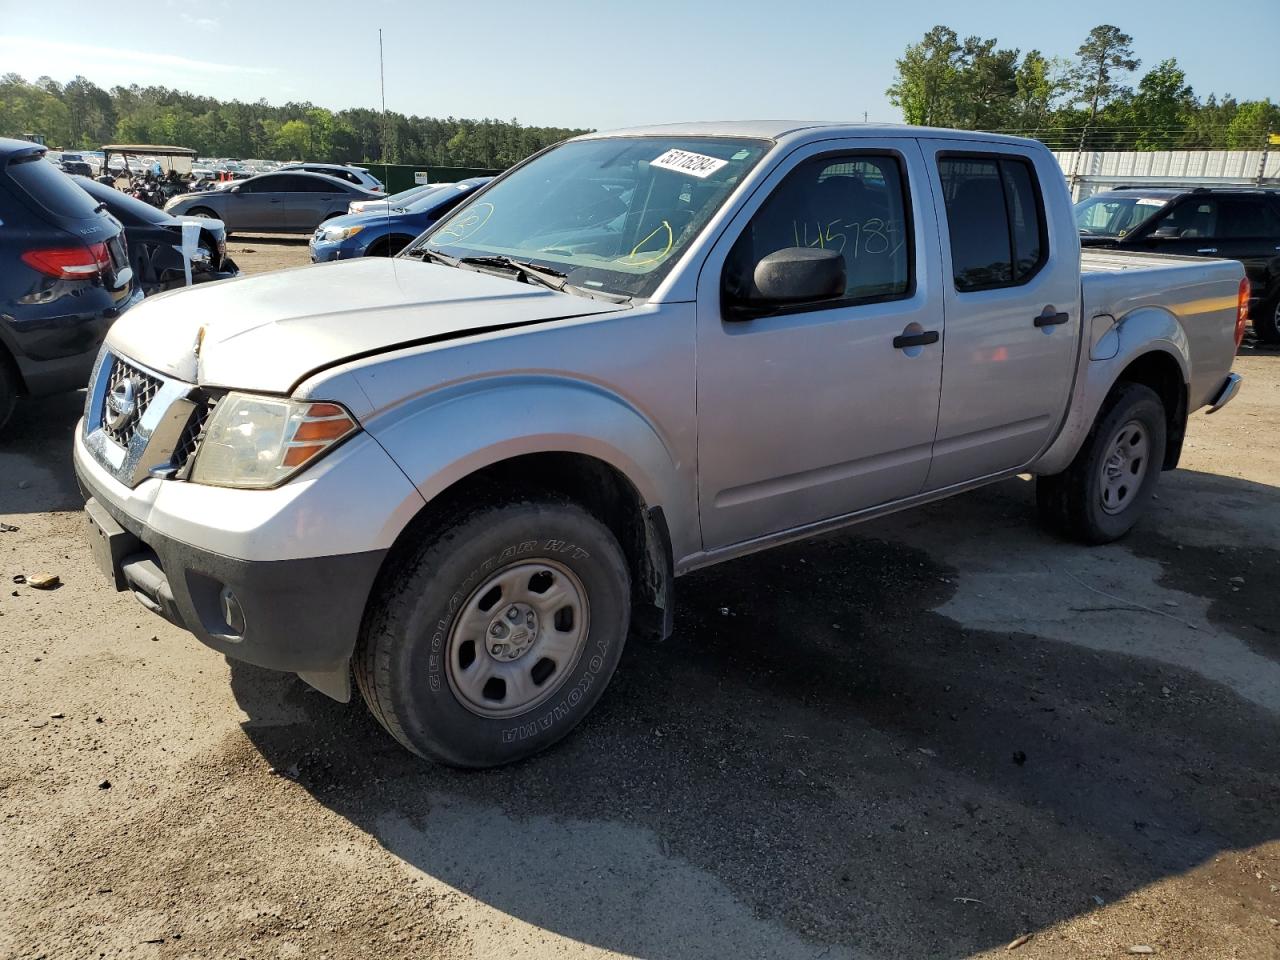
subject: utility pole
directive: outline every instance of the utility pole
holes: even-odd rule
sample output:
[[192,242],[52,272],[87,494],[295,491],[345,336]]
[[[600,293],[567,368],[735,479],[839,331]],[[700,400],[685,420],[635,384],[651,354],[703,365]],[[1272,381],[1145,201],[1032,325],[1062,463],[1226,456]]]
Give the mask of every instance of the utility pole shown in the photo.
[[[385,167],[387,163],[387,119],[385,99],[385,79],[383,49],[382,29],[380,27],[378,32],[379,44],[380,86],[382,121],[381,152],[381,160]],[[384,169],[384,176],[388,172]]]
[[1268,133],[1264,135],[1262,145],[1262,151],[1256,178],[1256,185],[1262,186],[1264,182],[1266,167],[1269,156],[1270,148],[1273,142],[1280,143],[1280,135],[1272,133]]

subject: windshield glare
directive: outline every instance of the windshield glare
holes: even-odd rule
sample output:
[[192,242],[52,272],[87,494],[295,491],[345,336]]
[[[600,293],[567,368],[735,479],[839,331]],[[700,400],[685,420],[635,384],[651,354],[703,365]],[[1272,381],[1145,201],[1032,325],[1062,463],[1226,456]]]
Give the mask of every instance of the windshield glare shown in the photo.
[[565,272],[569,285],[642,298],[654,291],[688,245],[770,146],[767,141],[731,138],[643,137],[572,141],[543,154],[458,209],[415,246],[425,246],[454,257],[503,255]]
[[1135,196],[1094,196],[1075,205],[1075,217],[1080,233],[1087,236],[1124,237],[1162,209],[1167,203],[1166,199]]

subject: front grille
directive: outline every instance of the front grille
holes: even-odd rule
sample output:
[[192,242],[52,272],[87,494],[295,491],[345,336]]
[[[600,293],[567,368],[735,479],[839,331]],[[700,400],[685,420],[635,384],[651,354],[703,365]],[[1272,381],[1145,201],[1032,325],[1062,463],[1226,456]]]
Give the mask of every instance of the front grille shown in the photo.
[[217,397],[197,402],[195,407],[175,447],[171,463],[176,470],[176,476],[185,479],[189,474],[193,459],[204,436],[205,428],[217,402]]
[[139,422],[161,386],[161,381],[124,361],[118,357],[114,357],[108,379],[103,407],[101,426],[104,433],[120,446],[127,448],[138,430]]

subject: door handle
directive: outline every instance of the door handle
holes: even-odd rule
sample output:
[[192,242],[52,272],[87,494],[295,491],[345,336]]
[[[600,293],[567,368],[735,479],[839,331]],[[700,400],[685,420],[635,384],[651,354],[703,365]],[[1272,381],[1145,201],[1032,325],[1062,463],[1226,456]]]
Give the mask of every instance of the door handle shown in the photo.
[[917,334],[904,334],[895,337],[892,342],[894,348],[901,349],[932,344],[937,342],[940,338],[938,331],[927,331]]
[[1045,308],[1047,309],[1034,319],[1034,326],[1040,328],[1059,325],[1067,323],[1070,318],[1069,314],[1065,312],[1053,312],[1051,308]]
[[1219,248],[1213,247],[1207,247],[1205,248],[1198,248],[1196,252],[1199,253],[1217,253]]

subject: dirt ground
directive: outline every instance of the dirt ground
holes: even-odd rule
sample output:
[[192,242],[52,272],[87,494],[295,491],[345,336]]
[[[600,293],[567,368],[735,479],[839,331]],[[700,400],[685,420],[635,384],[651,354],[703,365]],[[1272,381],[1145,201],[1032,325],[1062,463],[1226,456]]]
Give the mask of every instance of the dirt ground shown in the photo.
[[[1035,527],[1031,483],[1019,479],[889,519],[682,578],[676,634],[664,644],[633,642],[601,706],[565,744],[522,765],[483,774],[443,770],[406,755],[356,704],[340,706],[290,677],[227,662],[102,582],[83,542],[68,449],[81,395],[24,403],[0,451],[0,520],[19,528],[0,535],[0,957],[505,958],[950,958],[999,955],[1025,934],[1018,958],[1280,958],[1280,397],[1280,353],[1245,349],[1237,364],[1246,385],[1221,414],[1193,416],[1181,469],[1163,477],[1152,515],[1124,542],[1093,550],[1060,543]],[[306,243],[234,237],[231,254],[249,271],[306,262]],[[9,581],[48,570],[64,583],[48,593]]]

